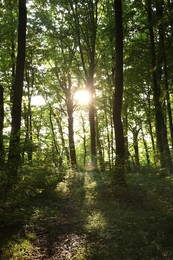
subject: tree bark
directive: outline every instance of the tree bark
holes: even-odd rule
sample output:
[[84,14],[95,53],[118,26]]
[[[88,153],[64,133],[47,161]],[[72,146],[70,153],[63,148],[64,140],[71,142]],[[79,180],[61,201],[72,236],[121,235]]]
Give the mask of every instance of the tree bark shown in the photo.
[[26,25],[27,19],[26,4],[26,0],[19,0],[19,13],[18,34],[18,44],[17,57],[16,72],[14,86],[13,100],[12,111],[12,115],[11,132],[9,150],[8,160],[9,164],[9,171],[10,175],[18,176],[17,175],[17,173],[20,160],[20,138],[21,116],[21,108],[23,91],[24,69],[25,60],[26,38]]
[[122,5],[121,0],[114,0],[115,20],[115,35],[116,39],[115,43],[116,57],[115,80],[114,102],[113,105],[113,113],[114,127],[116,143],[116,152],[115,173],[114,178],[117,183],[124,184],[125,182],[125,151],[124,138],[123,127],[121,117],[122,106],[123,88],[123,35],[122,14]]
[[2,86],[0,86],[0,169],[2,169],[4,165],[4,150],[3,135],[4,119],[4,93],[3,95],[4,91],[4,90]]
[[149,151],[146,139],[145,140],[145,135],[143,129],[143,127],[141,127],[142,133],[143,144],[144,146],[146,155],[147,165],[150,166],[150,160]]
[[[151,53],[152,76],[153,82],[153,94],[155,109],[156,134],[157,144],[158,149],[159,153],[160,164],[161,168],[166,169],[171,168],[171,161],[167,137],[167,132],[162,109],[161,100],[161,88],[160,84],[161,78],[162,50],[162,47],[164,46],[160,45],[161,44],[163,44],[161,37],[163,36],[159,35],[159,48],[158,60],[157,61],[156,55],[156,51],[154,38],[152,13],[151,2],[151,0],[146,0],[147,6],[148,22],[150,39]],[[159,33],[161,33],[160,28],[159,29]],[[158,9],[157,7],[157,11],[158,13]]]
[[76,168],[77,166],[76,153],[74,137],[74,123],[73,116],[74,108],[73,99],[71,91],[71,76],[69,72],[68,75],[68,87],[65,88],[66,100],[67,108],[68,120],[69,142],[70,155],[71,163],[72,168]]

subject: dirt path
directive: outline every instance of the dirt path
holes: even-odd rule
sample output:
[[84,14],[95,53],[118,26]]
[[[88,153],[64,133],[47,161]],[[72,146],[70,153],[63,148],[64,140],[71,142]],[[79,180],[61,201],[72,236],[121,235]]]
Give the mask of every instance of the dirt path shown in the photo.
[[[81,221],[78,215],[78,203],[82,198],[76,198],[71,197],[75,191],[76,187],[76,183],[83,185],[77,177],[75,185],[71,178],[70,182],[64,183],[63,189],[65,189],[63,199],[60,206],[61,210],[61,214],[56,216],[50,217],[45,223],[44,217],[41,226],[34,224],[32,231],[36,234],[36,238],[33,242],[32,245],[34,249],[32,253],[32,259],[59,259],[57,260],[66,259],[79,259],[81,253],[85,247],[86,243],[86,236],[85,236]],[[71,186],[69,191],[68,185]],[[82,188],[80,185],[80,191]],[[38,220],[41,222],[41,219]],[[62,187],[59,188],[62,189]]]

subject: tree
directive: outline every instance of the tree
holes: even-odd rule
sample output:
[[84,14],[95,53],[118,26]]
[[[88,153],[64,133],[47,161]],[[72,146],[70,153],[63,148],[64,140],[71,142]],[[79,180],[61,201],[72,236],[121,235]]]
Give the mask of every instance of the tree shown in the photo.
[[3,167],[4,163],[4,150],[3,135],[4,119],[4,93],[3,95],[4,91],[4,90],[2,86],[0,86],[0,170]]
[[122,5],[121,0],[114,0],[115,20],[115,35],[116,39],[115,44],[116,57],[115,78],[115,89],[114,93],[113,114],[114,126],[116,142],[116,155],[115,170],[115,174],[114,178],[116,182],[123,184],[125,183],[125,151],[124,138],[123,127],[121,117],[122,106],[123,90],[123,35],[122,14]]
[[11,132],[9,150],[8,160],[9,164],[9,171],[10,175],[12,175],[16,176],[20,160],[20,138],[21,116],[21,110],[22,98],[23,90],[24,70],[26,42],[26,23],[27,19],[26,4],[26,0],[19,0],[19,6],[18,4],[19,12],[18,33],[18,46],[17,55],[16,72],[13,91],[12,117],[11,128]]
[[98,8],[98,0],[95,1],[91,0],[82,1],[82,5],[76,2],[71,1],[70,3],[72,12],[73,12],[75,24],[75,32],[77,40],[77,44],[80,52],[81,64],[83,69],[86,82],[86,86],[91,95],[91,99],[89,109],[90,136],[91,161],[92,166],[93,170],[97,168],[97,162],[96,155],[97,157],[96,140],[96,119],[95,112],[96,114],[95,107],[95,88],[94,83],[95,63],[96,41],[97,28]]
[[154,98],[155,112],[156,133],[157,141],[157,145],[159,153],[159,157],[162,170],[163,169],[167,169],[168,171],[172,168],[172,164],[170,154],[168,143],[167,134],[167,130],[165,122],[164,117],[161,101],[161,84],[162,72],[163,52],[164,47],[163,44],[163,35],[162,20],[160,20],[160,15],[162,18],[162,11],[163,13],[162,7],[163,3],[161,0],[161,3],[157,2],[156,10],[159,17],[159,29],[158,27],[159,33],[159,40],[158,53],[156,53],[156,46],[154,36],[153,22],[152,5],[151,0],[146,0],[146,4],[148,19],[148,26],[150,38],[151,60],[152,72],[153,100]]

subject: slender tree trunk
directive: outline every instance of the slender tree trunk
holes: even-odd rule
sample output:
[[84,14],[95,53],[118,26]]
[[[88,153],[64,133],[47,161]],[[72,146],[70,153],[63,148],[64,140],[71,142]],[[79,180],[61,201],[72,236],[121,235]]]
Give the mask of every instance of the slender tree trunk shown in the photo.
[[65,91],[66,93],[66,101],[67,107],[68,121],[69,139],[69,144],[70,154],[71,164],[72,168],[76,168],[77,167],[76,152],[74,138],[74,122],[73,117],[74,109],[73,98],[71,92],[71,77],[69,73],[68,76],[68,86]]
[[112,168],[111,153],[111,149],[112,145],[111,147],[110,136],[109,126],[108,119],[107,106],[105,106],[105,115],[106,125],[107,139],[107,145],[108,143],[107,147],[108,151],[107,149],[108,155],[109,169],[111,173]]
[[167,66],[166,57],[165,55],[164,60],[164,66],[165,82],[166,98],[167,111],[168,115],[169,122],[169,126],[171,138],[172,149],[173,151],[173,126],[172,115],[171,104],[169,92],[168,76]]
[[93,79],[90,86],[90,82],[89,85],[90,87],[88,88],[91,94],[91,101],[89,105],[89,115],[90,133],[90,140],[91,158],[91,162],[92,166],[91,166],[93,170],[96,169],[97,169],[97,159],[96,140],[96,130],[95,113],[95,101],[94,103],[95,95],[93,89]]
[[[164,117],[161,104],[161,89],[160,85],[161,75],[161,66],[160,62],[162,61],[161,52],[161,46],[159,46],[160,53],[159,53],[158,57],[158,62],[156,62],[156,54],[154,36],[153,28],[152,21],[153,23],[152,15],[151,0],[146,0],[147,4],[148,22],[150,38],[151,54],[152,71],[153,85],[154,104],[155,106],[155,113],[156,129],[157,145],[159,153],[161,168],[163,168],[167,169],[171,167],[171,162],[168,144],[166,127],[164,119]],[[161,45],[161,40],[159,36],[159,42]]]
[[114,178],[117,183],[124,184],[125,182],[125,151],[124,138],[123,127],[121,117],[122,106],[123,88],[123,35],[122,14],[122,5],[121,0],[114,0],[115,18],[115,32],[116,40],[115,44],[116,58],[115,80],[114,102],[113,107],[113,114],[114,126],[116,142],[116,160],[115,167],[116,169]]
[[154,164],[156,167],[157,163],[157,157],[155,143],[153,133],[152,123],[151,120],[152,116],[151,115],[151,106],[150,93],[148,93],[147,102],[148,100],[148,108],[147,119],[147,123],[149,127],[149,132],[151,140],[153,153]]
[[[10,101],[12,105],[13,101],[13,95],[14,91],[15,75],[15,66],[16,68],[15,63],[15,47],[14,36],[14,32],[12,32],[11,37],[11,69],[12,73],[11,76],[11,86]],[[11,110],[11,116],[12,114],[12,108]]]
[[[32,113],[31,106],[32,90],[34,85],[34,81],[35,75],[34,70],[35,69],[31,68],[31,74],[30,76],[30,72],[28,67],[28,72],[26,69],[26,73],[27,89],[27,94],[28,98],[27,107],[27,127],[26,125],[27,132],[26,141],[28,145],[27,153],[28,157],[28,162],[32,163],[33,152],[32,135],[33,137],[32,130]],[[32,57],[30,63],[31,65],[32,63]]]
[[132,129],[133,139],[133,144],[135,155],[135,164],[138,169],[140,167],[139,154],[139,149],[138,140],[138,136],[140,129],[137,129],[137,127],[133,127]]
[[4,120],[4,93],[3,95],[4,91],[4,90],[2,86],[0,84],[0,169],[2,169],[4,165],[5,161],[4,163],[4,147],[3,136]]
[[100,169],[103,173],[105,169],[104,159],[104,155],[101,142],[100,137],[100,133],[99,128],[98,119],[96,116],[96,121],[97,137],[97,148],[99,156],[99,163]]
[[9,167],[9,171],[10,175],[17,176],[17,173],[20,160],[20,138],[21,116],[21,108],[23,91],[24,69],[25,58],[26,38],[26,18],[27,20],[26,13],[26,0],[19,0],[19,14],[18,35],[18,43],[17,60],[16,71],[14,87],[13,100],[12,113],[11,134],[10,138],[9,153],[8,157]]
[[82,127],[83,131],[83,145],[84,155],[84,159],[83,164],[84,162],[84,168],[86,165],[86,158],[87,154],[86,139],[86,134],[85,121],[83,116],[81,112]]
[[146,139],[145,140],[145,135],[143,129],[144,128],[140,128],[142,129],[142,138],[145,150],[146,155],[147,165],[150,166],[150,159],[149,152]]
[[128,137],[128,107],[126,103],[124,110],[125,110],[124,113],[124,121],[123,119],[124,132],[125,136],[124,137],[125,153],[125,166],[128,171],[132,170],[131,169],[130,161],[129,158],[129,154],[130,156],[128,146],[129,146]]
[[[59,167],[60,169],[62,166],[62,164],[63,160],[61,155],[60,152],[59,146],[57,141],[56,134],[54,128],[53,120],[52,119],[52,115],[54,115],[53,111],[52,110],[51,106],[49,106],[50,111],[49,112],[50,123],[51,127],[52,135],[52,145],[55,149],[56,153],[56,157],[55,154],[54,149],[52,149],[52,159],[55,165]],[[58,164],[56,159],[57,158],[58,155]]]
[[71,102],[69,99],[68,103],[69,102],[67,106],[68,114],[68,122],[69,138],[69,143],[70,153],[71,165],[74,169],[77,166],[76,155],[75,145],[74,138],[73,121],[73,111]]
[[63,150],[62,153],[63,155],[65,151],[66,161],[67,159],[67,164],[69,167],[70,163],[70,157],[68,147],[67,148],[66,144],[63,131],[62,125],[61,118],[54,114],[54,116],[55,116],[58,127],[59,133],[61,138],[62,150]]

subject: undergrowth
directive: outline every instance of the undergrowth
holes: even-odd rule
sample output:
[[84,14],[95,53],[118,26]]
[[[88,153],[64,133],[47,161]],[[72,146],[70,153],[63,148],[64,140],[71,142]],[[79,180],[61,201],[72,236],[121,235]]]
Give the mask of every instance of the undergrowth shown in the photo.
[[[37,251],[34,242],[38,240],[37,233],[42,232],[46,229],[52,239],[58,239],[51,229],[58,228],[57,223],[64,218],[64,211],[67,216],[65,219],[66,231],[62,226],[62,232],[72,236],[74,240],[77,233],[85,237],[84,241],[79,247],[79,243],[72,241],[75,246],[75,253],[71,259],[96,260],[111,260],[166,259],[173,259],[173,203],[172,199],[173,195],[173,176],[161,178],[155,175],[135,174],[131,174],[126,177],[127,185],[123,187],[116,185],[112,186],[110,179],[107,174],[97,172],[83,172],[79,173],[71,171],[64,176],[51,171],[51,169],[40,168],[33,171],[29,169],[25,169],[21,181],[18,186],[9,196],[8,200],[3,204],[1,200],[0,221],[0,259],[32,259],[33,254]],[[62,237],[62,233],[58,233],[58,237]],[[38,254],[38,259],[42,259]]]

